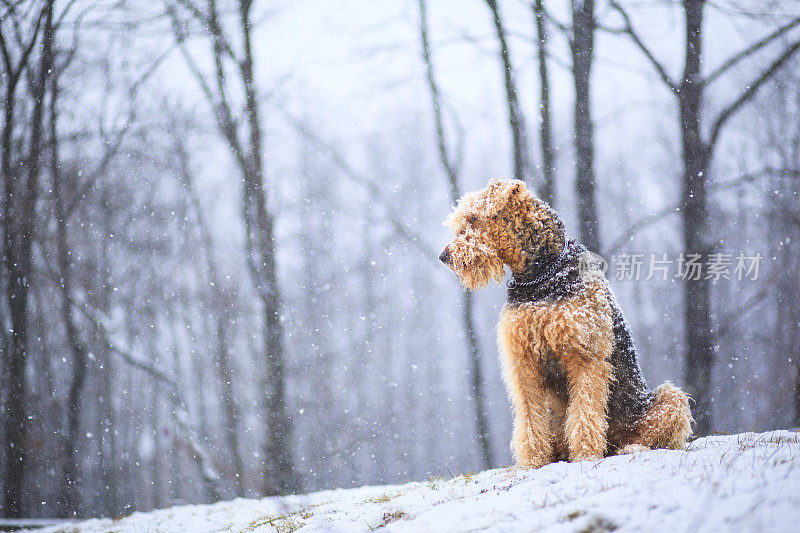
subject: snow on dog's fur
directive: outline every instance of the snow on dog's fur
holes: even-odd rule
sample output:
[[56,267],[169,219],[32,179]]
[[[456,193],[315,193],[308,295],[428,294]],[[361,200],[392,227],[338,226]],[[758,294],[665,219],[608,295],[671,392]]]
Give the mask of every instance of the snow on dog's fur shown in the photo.
[[668,382],[652,392],[647,388],[638,365],[629,330],[606,279],[581,244],[565,238],[564,227],[556,212],[529,192],[523,182],[516,180],[492,180],[484,189],[466,194],[444,222],[453,231],[454,239],[443,251],[439,258],[453,270],[467,289],[480,289],[493,280],[501,282],[507,265],[514,277],[509,283],[508,300],[500,316],[498,335],[506,381],[515,412],[512,447],[518,465],[539,467],[563,457],[574,461],[600,458],[604,455],[645,448],[682,448],[690,434],[692,421],[687,394]]

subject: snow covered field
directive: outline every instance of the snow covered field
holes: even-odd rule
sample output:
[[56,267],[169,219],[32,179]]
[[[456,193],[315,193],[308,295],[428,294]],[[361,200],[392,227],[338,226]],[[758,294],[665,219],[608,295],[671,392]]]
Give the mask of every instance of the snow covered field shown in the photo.
[[176,507],[117,519],[92,520],[46,531],[57,532],[217,532],[370,531],[382,528],[393,531],[592,531],[800,531],[800,433],[785,431],[707,437],[693,442],[687,451],[658,450],[607,458],[597,462],[571,463],[560,462],[537,470],[514,471],[502,469],[393,486],[377,486],[319,492],[307,495],[249,500],[241,499],[213,504]]

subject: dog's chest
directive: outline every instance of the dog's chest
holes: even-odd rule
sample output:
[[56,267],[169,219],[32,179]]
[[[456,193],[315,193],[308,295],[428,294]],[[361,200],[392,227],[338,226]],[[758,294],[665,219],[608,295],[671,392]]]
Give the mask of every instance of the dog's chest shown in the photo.
[[611,332],[610,315],[601,285],[593,283],[588,285],[575,296],[559,300],[521,304],[508,304],[503,310],[498,328],[499,339],[505,358],[511,358],[510,364],[533,364],[541,374],[548,386],[559,391],[566,390],[564,366],[570,366],[567,358],[607,355]]
[[563,352],[552,346],[546,333],[555,327],[554,314],[555,309],[543,309],[544,304],[537,305],[509,306],[503,311],[498,329],[501,345],[505,347],[501,351],[506,372],[506,379],[513,379],[511,374],[521,367],[535,367],[538,374],[542,376],[545,387],[554,393],[565,402],[568,400],[568,392],[567,383],[561,359]]
[[507,305],[502,312],[498,329],[501,341],[505,340],[507,345],[519,356],[530,358],[531,362],[544,364],[559,363],[558,354],[562,353],[566,344],[571,343],[578,325],[576,304],[570,301],[558,301],[556,302],[541,302],[530,304],[517,304]]

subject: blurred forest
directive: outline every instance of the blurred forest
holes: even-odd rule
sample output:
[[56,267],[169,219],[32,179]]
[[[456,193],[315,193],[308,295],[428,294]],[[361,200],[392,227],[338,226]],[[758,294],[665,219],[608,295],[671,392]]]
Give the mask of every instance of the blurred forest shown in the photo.
[[495,326],[505,287],[469,294],[436,258],[449,237],[440,223],[460,195],[500,176],[522,178],[561,213],[571,234],[610,261],[631,255],[724,254],[762,255],[758,279],[655,277],[611,280],[634,333],[644,374],[651,384],[670,379],[691,392],[698,434],[798,427],[800,415],[800,1],[396,0],[377,2],[283,0],[1,0],[0,4],[1,178],[0,353],[0,517],[113,516],[175,504],[429,478],[510,464],[510,408],[497,364]]

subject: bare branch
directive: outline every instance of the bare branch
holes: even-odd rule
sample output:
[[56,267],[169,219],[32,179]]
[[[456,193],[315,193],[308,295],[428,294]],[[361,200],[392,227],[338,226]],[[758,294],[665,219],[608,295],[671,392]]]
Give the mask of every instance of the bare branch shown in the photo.
[[615,28],[598,23],[595,24],[595,28],[605,33],[613,35],[620,35],[629,33],[627,27],[619,28]]
[[[78,311],[88,320],[97,326],[100,334],[99,340],[110,350],[117,354],[128,364],[145,372],[155,379],[164,383],[170,387],[178,387],[177,382],[163,370],[142,358],[132,354],[125,341],[113,333],[113,329],[110,325],[111,319],[103,312],[83,302],[79,301],[71,294],[65,292],[62,295],[72,307]],[[54,283],[60,284],[60,274],[51,264],[43,271]]]
[[440,91],[435,76],[432,57],[430,48],[426,6],[424,0],[419,0],[420,16],[420,36],[423,60],[426,71],[426,78],[428,83],[434,115],[437,141],[440,161],[447,174],[451,192],[451,199],[454,203],[460,196],[456,163],[453,162],[448,150],[440,102]]
[[[233,60],[238,62],[237,56],[232,46],[225,36],[219,23],[216,14],[216,6],[211,2],[211,12],[208,14],[203,13],[197,6],[187,0],[174,0],[180,5],[189,11],[193,19],[205,26],[209,33],[214,37],[222,51]],[[177,15],[172,7],[168,5],[167,9],[170,15]]]
[[665,219],[670,215],[680,213],[680,207],[670,206],[643,217],[628,227],[628,229],[606,249],[605,253],[608,257],[618,252],[632,239],[634,235],[644,230]]
[[722,128],[729,118],[735,114],[739,109],[753,97],[763,84],[771,78],[800,48],[800,40],[797,40],[788,48],[763,72],[754,80],[748,84],[746,90],[741,93],[734,101],[719,114],[712,127],[708,145],[709,152],[713,151],[713,149],[720,135]]
[[174,421],[182,440],[187,446],[193,459],[198,465],[204,482],[216,498],[220,497],[223,483],[221,475],[214,468],[211,454],[207,452],[199,441],[196,430],[190,421],[179,383],[165,371],[138,355],[134,355],[134,351],[130,348],[124,340],[114,333],[110,318],[99,310],[76,300],[72,295],[64,294],[68,302],[99,328],[100,335],[99,339],[111,352],[117,355],[125,362],[133,367],[143,371],[156,380],[167,385],[173,407],[172,411]]
[[800,16],[787,24],[779,28],[772,33],[745,49],[734,55],[723,63],[715,70],[704,79],[703,84],[707,85],[711,83],[741,61],[762,49],[779,37],[792,29],[800,25]]
[[651,51],[644,43],[634,28],[629,15],[616,0],[611,0],[609,5],[613,8],[622,16],[625,24],[625,33],[627,33],[633,42],[645,56],[658,73],[661,79],[669,88],[673,93],[678,94],[679,88],[669,75],[663,65],[659,62]]
[[[7,70],[7,74],[11,77],[13,84],[15,84],[22,71],[27,64],[29,56],[33,49],[38,37],[47,9],[42,9],[36,21],[29,43],[23,47],[23,51],[16,67],[12,66],[10,52],[0,30],[0,45],[2,50],[4,62]],[[16,19],[13,20],[16,24]]]
[[774,283],[777,274],[777,270],[765,281],[759,291],[746,300],[740,305],[721,319],[715,333],[715,337],[719,339],[723,338],[737,321],[744,317],[750,312],[757,308],[756,304],[765,298],[769,294],[769,290]]
[[4,38],[2,30],[0,33],[0,52],[2,52],[3,59],[3,63],[5,67],[7,75],[12,75],[14,69],[11,63],[10,52]]
[[559,21],[550,11],[543,7],[542,12],[546,20],[555,27],[566,36],[569,41],[572,30],[571,26],[569,24]]
[[213,0],[209,2],[209,16],[212,39],[212,52],[215,68],[215,74],[217,86],[217,92],[219,96],[218,106],[220,109],[221,115],[224,119],[223,131],[229,139],[234,138],[238,144],[238,137],[235,130],[233,115],[228,97],[225,83],[226,77],[223,59],[222,55],[224,47],[223,39],[219,23],[216,4]]
[[[669,206],[641,218],[628,227],[604,252],[608,256],[612,255],[620,251],[637,233],[641,232],[667,218],[671,215],[680,213],[680,206]],[[768,167],[755,172],[744,173],[736,178],[722,183],[714,183],[709,186],[710,191],[720,191],[733,189],[744,184],[754,182],[761,178],[771,175],[779,175],[800,176],[800,170],[784,169],[779,169]]]
[[198,82],[203,93],[207,100],[216,108],[216,102],[211,89],[198,66],[191,55],[185,47],[186,34],[180,27],[179,21],[176,13],[170,8],[167,10],[171,20],[176,42],[191,72]]
[[171,50],[166,50],[135,80],[128,89],[128,99],[129,105],[128,114],[122,126],[111,140],[106,136],[103,143],[106,148],[97,166],[71,196],[66,203],[66,215],[69,216],[78,206],[80,199],[93,187],[95,183],[106,171],[111,163],[118,154],[125,138],[135,123],[137,106],[135,100],[139,91],[150,77],[154,74],[160,65]]
[[[56,28],[60,27],[65,20],[72,8],[77,2],[77,0],[69,0],[64,8],[63,8],[61,13],[57,19],[55,23]],[[75,27],[80,27],[80,22],[79,20]]]
[[400,216],[395,213],[393,205],[388,201],[384,199],[382,193],[375,183],[352,168],[343,156],[332,146],[323,140],[304,123],[290,114],[284,109],[280,109],[283,116],[292,127],[305,138],[312,141],[326,152],[334,164],[352,181],[364,189],[369,195],[372,200],[380,204],[386,213],[388,222],[392,225],[396,233],[403,237],[427,258],[438,265],[438,254],[432,246],[428,245],[425,241],[403,222]]
[[529,182],[533,179],[530,175],[530,155],[528,151],[528,136],[523,111],[519,103],[518,91],[510,49],[506,34],[506,30],[502,19],[499,6],[496,0],[485,0],[491,13],[499,48],[499,55],[501,60],[508,115],[508,121],[511,132],[514,168],[514,178]]
[[[227,100],[218,100],[215,96],[204,75],[185,45],[185,36],[180,28],[174,11],[169,11],[172,16],[173,30],[176,37],[176,43],[190,71],[196,80],[206,100],[213,110],[217,119],[217,123],[220,131],[232,150],[237,161],[241,168],[248,168],[244,150],[238,137],[236,123]],[[219,79],[219,71],[217,71],[217,79]]]
[[539,189],[540,197],[550,205],[554,205],[555,197],[555,152],[553,144],[550,77],[547,59],[550,36],[546,22],[546,15],[543,0],[535,0],[532,9],[534,19],[535,37],[539,84],[539,95],[538,118],[540,153],[542,161],[541,171],[542,175],[542,183]]
[[711,190],[719,190],[732,189],[744,184],[753,182],[763,177],[770,176],[777,176],[800,177],[800,169],[788,169],[767,167],[756,172],[745,173],[734,179],[723,182],[712,183],[709,188]]

